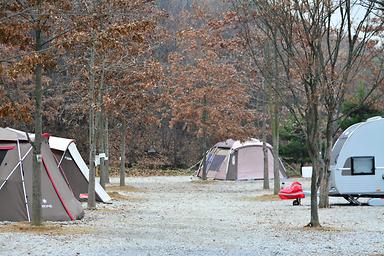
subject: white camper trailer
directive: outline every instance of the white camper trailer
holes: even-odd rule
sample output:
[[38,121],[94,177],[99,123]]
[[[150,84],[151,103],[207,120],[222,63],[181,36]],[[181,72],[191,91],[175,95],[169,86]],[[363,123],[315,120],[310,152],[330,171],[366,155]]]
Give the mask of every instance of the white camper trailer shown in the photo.
[[342,133],[336,142],[332,150],[331,161],[330,189],[329,196],[341,196],[353,204],[360,204],[357,200],[360,197],[384,197],[384,118],[380,117],[373,117],[364,122],[358,123],[351,126]]

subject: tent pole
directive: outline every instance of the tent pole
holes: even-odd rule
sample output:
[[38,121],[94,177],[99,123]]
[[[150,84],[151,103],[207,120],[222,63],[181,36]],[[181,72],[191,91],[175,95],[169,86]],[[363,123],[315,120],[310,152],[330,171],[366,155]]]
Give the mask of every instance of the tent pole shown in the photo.
[[[20,172],[22,181],[24,197],[25,204],[28,218],[29,223],[31,221],[30,218],[30,214],[28,204],[28,199],[26,194],[26,190],[24,177],[23,164],[22,162],[23,160],[21,156],[21,153],[19,140],[17,140],[18,153],[19,157]],[[26,156],[28,154],[27,152]]]
[[[227,157],[228,159],[226,168],[226,172],[225,174],[227,178],[230,163],[231,159],[231,154],[235,152],[231,149],[230,149],[228,154]],[[235,159],[236,162],[238,159]],[[236,178],[237,180],[237,177]]]
[[[58,161],[58,166],[57,166],[58,168],[61,164],[64,158],[67,151],[68,151],[68,147],[64,152],[63,150],[63,153],[59,162]],[[56,160],[56,157],[55,158]]]
[[[6,178],[0,186],[0,190],[1,190],[10,177],[14,172],[17,168],[19,166],[20,162],[14,167],[14,168],[11,172]],[[28,155],[32,148],[32,146],[23,158],[22,161],[24,160],[27,155]]]
[[[211,159],[206,159],[207,164],[206,162],[206,167],[207,165],[206,169],[207,175],[209,170],[209,169],[212,163],[212,159],[212,154],[210,158]],[[210,153],[214,154],[219,150],[211,149],[207,151],[206,154],[207,155]],[[211,160],[210,162],[209,160],[210,160]]]
[[0,190],[1,190],[10,177],[14,172],[16,170],[20,163],[18,163],[6,178],[0,186]]
[[53,153],[53,155],[55,162],[59,164],[57,166],[69,188],[73,194],[74,194],[70,184],[64,172],[64,171],[61,166],[62,160],[63,160],[65,155],[67,151],[64,151],[64,152],[59,163],[58,162],[56,157]]

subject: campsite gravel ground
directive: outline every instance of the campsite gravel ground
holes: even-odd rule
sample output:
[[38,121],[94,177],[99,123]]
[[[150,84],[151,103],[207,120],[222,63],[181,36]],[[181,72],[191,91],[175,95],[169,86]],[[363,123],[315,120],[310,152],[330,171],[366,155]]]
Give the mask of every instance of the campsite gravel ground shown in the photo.
[[[373,256],[384,255],[384,207],[356,206],[349,206],[343,199],[331,198],[332,207],[328,209],[320,209],[320,219],[324,229],[303,228],[309,221],[310,214],[309,199],[304,199],[301,206],[292,206],[292,201],[281,201],[269,196],[261,196],[273,192],[262,190],[262,181],[233,182],[215,181],[202,182],[187,176],[169,177],[129,177],[126,182],[127,188],[115,192],[112,204],[99,204],[96,211],[86,210],[84,220],[68,223],[46,223],[47,229],[38,231],[19,227],[24,224],[4,223],[0,224],[0,255],[170,255],[369,255]],[[309,180],[298,179],[303,183],[305,190],[309,190]],[[112,178],[112,183],[118,183],[118,178]],[[114,185],[109,190],[118,190]]]

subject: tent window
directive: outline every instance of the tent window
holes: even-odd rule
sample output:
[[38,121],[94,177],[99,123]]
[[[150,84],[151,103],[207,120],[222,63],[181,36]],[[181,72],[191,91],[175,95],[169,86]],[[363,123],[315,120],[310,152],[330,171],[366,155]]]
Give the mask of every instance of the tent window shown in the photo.
[[206,161],[208,165],[211,163],[214,157],[213,153],[209,152],[207,155],[207,157]]
[[207,162],[208,170],[211,171],[218,171],[225,158],[226,158],[229,153],[229,150],[227,149],[217,148],[208,153],[207,158]]
[[375,173],[375,169],[374,158],[373,156],[370,156],[366,157],[352,157],[351,160],[351,165],[352,175],[374,175]]
[[9,150],[0,149],[0,166],[2,164],[5,157],[8,151]]
[[218,171],[221,165],[225,158],[225,156],[223,155],[216,155],[212,160],[209,166],[209,170],[216,171]]

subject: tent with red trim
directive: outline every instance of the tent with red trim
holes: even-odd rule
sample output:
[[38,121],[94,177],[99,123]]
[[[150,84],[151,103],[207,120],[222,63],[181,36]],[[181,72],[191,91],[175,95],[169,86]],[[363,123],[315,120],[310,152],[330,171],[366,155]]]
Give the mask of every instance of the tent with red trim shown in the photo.
[[[62,137],[49,136],[49,145],[55,157],[57,164],[59,168],[62,172],[65,179],[67,180],[68,184],[79,201],[86,201],[88,196],[89,176],[89,169],[87,165],[80,154],[73,139],[61,138]],[[97,202],[101,202],[108,203],[111,199],[107,193],[97,181],[95,187],[95,194]]]
[[[42,134],[48,139],[49,146],[54,156],[57,165],[67,184],[79,201],[87,201],[88,196],[89,176],[89,169],[79,152],[73,139],[70,139],[52,136],[47,133]],[[106,203],[110,201],[111,199],[107,192],[102,187],[97,181],[95,184],[95,193],[96,201]],[[23,131],[7,127],[6,129],[17,133],[23,135],[26,133]],[[30,138],[34,138],[35,134],[29,133]]]
[[[0,128],[0,221],[31,221],[32,193],[33,153],[33,149],[26,135],[21,134],[7,129]],[[41,174],[41,197],[42,217],[43,221],[68,221],[82,218],[85,213],[81,204],[75,197],[57,166],[54,156],[49,147],[47,139],[43,139],[41,147],[41,159],[42,163]]]

